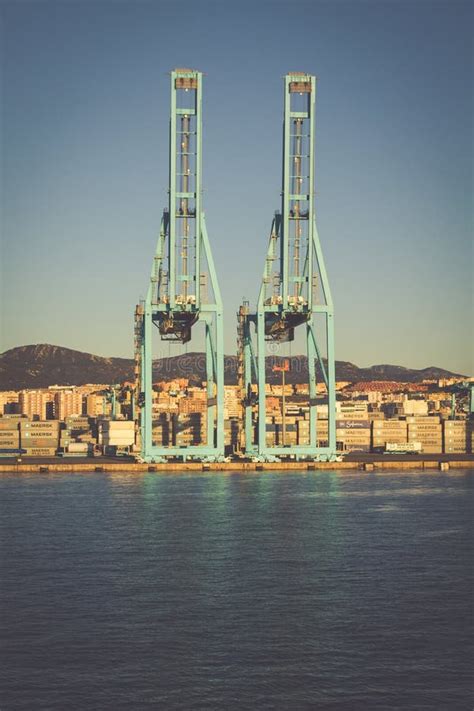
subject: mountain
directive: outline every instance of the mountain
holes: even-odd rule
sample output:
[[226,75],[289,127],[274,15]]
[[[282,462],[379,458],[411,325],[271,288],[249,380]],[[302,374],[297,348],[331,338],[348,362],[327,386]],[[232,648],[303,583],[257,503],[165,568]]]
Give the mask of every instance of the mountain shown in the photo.
[[40,388],[55,384],[62,385],[79,385],[89,383],[108,383],[120,382],[133,379],[133,361],[125,358],[106,358],[62,347],[45,344],[16,347],[0,355],[0,389]]
[[[51,385],[80,385],[88,383],[110,384],[133,380],[134,363],[132,359],[102,357],[58,346],[41,344],[13,348],[0,355],[0,390],[47,387]],[[359,368],[350,362],[336,361],[336,379],[354,382],[372,380],[407,382],[420,382],[424,379],[437,379],[458,375],[434,366],[419,370],[390,365],[375,365],[368,368]],[[153,370],[154,381],[184,377],[198,385],[205,377],[205,358],[203,353],[193,352],[169,357],[154,361]],[[304,356],[293,356],[291,360],[291,367],[287,375],[287,382],[296,383],[305,381],[307,377],[307,362]],[[225,382],[232,385],[237,382],[236,368],[237,362],[236,356],[225,356]],[[281,382],[281,374],[272,372],[272,366],[283,360],[275,356],[267,358],[267,382]]]

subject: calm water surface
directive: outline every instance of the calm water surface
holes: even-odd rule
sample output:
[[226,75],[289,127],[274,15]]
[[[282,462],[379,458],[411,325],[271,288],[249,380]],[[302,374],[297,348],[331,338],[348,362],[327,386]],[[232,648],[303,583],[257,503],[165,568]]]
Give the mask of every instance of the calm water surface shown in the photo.
[[429,473],[352,474],[334,472],[178,475],[142,474],[64,474],[0,475],[2,534],[0,600],[1,610],[0,711],[49,711],[151,709],[169,710],[280,709],[472,710],[472,510],[473,476],[469,472]]

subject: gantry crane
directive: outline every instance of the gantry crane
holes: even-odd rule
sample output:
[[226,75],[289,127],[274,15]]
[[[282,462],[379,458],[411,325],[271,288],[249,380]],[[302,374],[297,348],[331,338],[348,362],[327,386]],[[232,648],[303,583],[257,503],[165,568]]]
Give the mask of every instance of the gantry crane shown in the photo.
[[451,392],[451,414],[450,419],[454,420],[459,411],[466,414],[466,417],[474,421],[474,383],[467,381],[463,381],[453,384],[449,389]]
[[[331,460],[336,458],[334,332],[332,299],[316,225],[314,202],[314,166],[316,77],[307,74],[293,72],[284,77],[283,165],[281,212],[276,212],[273,221],[256,312],[251,312],[247,301],[241,306],[238,316],[238,375],[241,392],[245,439],[244,452],[264,461],[289,456],[301,459]],[[293,341],[295,332],[299,326],[305,330],[305,347],[308,365],[309,415],[309,434],[306,442],[290,446],[285,443],[266,445],[266,342],[281,343]],[[316,372],[321,373],[326,385],[326,402],[328,406],[328,435],[318,436],[316,401]],[[322,328],[317,328],[314,317],[320,313],[326,322]],[[256,334],[256,349],[253,343]]]
[[[169,159],[169,204],[163,215],[146,298],[137,306],[135,314],[135,361],[137,429],[137,442],[142,459],[147,462],[165,461],[170,457],[209,460],[220,458],[224,453],[224,368],[222,302],[202,208],[202,187],[201,182],[202,160],[202,72],[187,69],[175,69],[171,74],[171,103]],[[206,442],[190,446],[159,446],[153,442],[153,360],[152,337],[156,326],[161,340],[184,344],[191,340],[193,329],[200,322],[204,322],[206,358],[207,428]]]

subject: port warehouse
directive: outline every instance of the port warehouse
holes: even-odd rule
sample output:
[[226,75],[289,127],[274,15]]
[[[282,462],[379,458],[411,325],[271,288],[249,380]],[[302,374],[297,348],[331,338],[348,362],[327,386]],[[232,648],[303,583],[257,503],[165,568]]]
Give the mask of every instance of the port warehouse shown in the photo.
[[[126,386],[114,397],[111,390],[104,387],[98,392],[94,392],[95,385],[81,388],[54,388],[31,391],[0,393],[0,456],[47,457],[59,455],[71,457],[100,456],[138,455],[137,429],[131,415],[132,399]],[[362,394],[356,391],[336,402],[336,436],[338,452],[343,454],[391,451],[403,451],[424,454],[472,454],[473,424],[464,411],[453,410],[449,393],[444,391],[415,393],[411,399],[406,393],[393,392],[385,385],[379,384],[380,389],[387,388],[389,392],[371,391],[368,383],[368,393]],[[185,379],[160,384],[154,392],[153,411],[153,438],[160,446],[197,446],[206,441],[207,427],[205,392],[203,388],[188,386]],[[269,446],[285,444],[287,448],[307,442],[309,433],[308,406],[304,386],[286,385],[285,418],[282,411],[282,386],[268,385],[266,435]],[[224,428],[226,455],[242,456],[241,406],[237,386],[225,386],[225,413]],[[327,405],[317,405],[317,441],[323,445],[327,441],[328,423]]]

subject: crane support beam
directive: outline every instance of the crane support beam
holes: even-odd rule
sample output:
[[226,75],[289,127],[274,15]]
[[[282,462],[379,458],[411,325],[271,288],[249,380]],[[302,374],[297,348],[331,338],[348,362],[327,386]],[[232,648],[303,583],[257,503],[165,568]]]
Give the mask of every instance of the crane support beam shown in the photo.
[[[336,459],[334,320],[334,310],[328,277],[317,230],[314,200],[314,165],[316,76],[294,72],[284,77],[284,104],[281,208],[273,218],[256,311],[252,313],[247,305],[239,310],[239,367],[243,407],[244,447],[246,455],[269,461],[286,457],[322,460]],[[303,326],[308,369],[308,401],[306,417],[310,431],[305,442],[287,444],[284,430],[282,444],[267,443],[267,342],[273,342],[273,354],[279,345],[293,341],[298,328]],[[320,436],[318,432],[318,404],[328,413],[327,434]],[[253,368],[253,341],[256,340],[256,362]],[[320,388],[316,378],[320,372],[325,387]],[[285,412],[281,414],[285,423]]]
[[[194,458],[206,461],[222,459],[224,455],[224,361],[222,300],[202,207],[202,73],[188,69],[177,69],[171,72],[171,108],[169,130],[169,200],[162,219],[146,297],[137,307],[135,314],[135,409],[137,413],[136,442],[142,460],[146,462],[166,461],[170,457],[184,460]],[[161,340],[183,344],[192,340],[194,329],[199,323],[203,323],[206,371],[206,408],[202,415],[201,432],[206,434],[197,445],[176,444],[174,434],[170,445],[155,441],[153,402],[153,336],[157,330]],[[210,287],[211,295],[204,294],[203,283]]]

